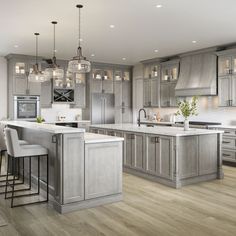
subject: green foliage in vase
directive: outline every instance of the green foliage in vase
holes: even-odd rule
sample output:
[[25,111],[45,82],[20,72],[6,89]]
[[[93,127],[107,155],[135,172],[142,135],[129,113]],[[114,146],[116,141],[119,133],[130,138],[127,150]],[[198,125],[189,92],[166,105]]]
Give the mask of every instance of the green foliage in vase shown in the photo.
[[42,123],[46,120],[44,118],[39,116],[39,117],[36,118],[36,122],[38,123]]
[[189,119],[187,118],[191,116],[196,116],[198,115],[197,110],[197,104],[198,98],[199,97],[195,96],[189,101],[179,101],[178,104],[178,112],[177,110],[176,115],[182,115],[185,119]]

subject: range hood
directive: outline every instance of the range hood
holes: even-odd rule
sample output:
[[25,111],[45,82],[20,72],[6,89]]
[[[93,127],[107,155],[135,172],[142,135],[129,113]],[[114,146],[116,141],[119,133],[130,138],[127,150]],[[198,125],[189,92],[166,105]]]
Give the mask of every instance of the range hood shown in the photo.
[[180,61],[180,73],[179,78],[177,84],[175,88],[175,96],[206,96],[217,95],[217,56],[212,52],[207,52],[209,53],[204,53],[191,55],[183,56]]

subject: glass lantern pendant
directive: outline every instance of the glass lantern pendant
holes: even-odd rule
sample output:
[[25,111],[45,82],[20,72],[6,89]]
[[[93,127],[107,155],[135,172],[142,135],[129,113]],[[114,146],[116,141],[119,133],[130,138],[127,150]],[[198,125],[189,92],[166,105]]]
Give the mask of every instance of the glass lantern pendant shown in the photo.
[[82,48],[80,43],[81,41],[80,28],[80,24],[81,20],[80,13],[81,8],[83,8],[83,5],[76,5],[76,6],[79,10],[79,34],[78,45],[77,54],[73,59],[69,61],[68,67],[68,71],[72,73],[86,73],[90,72],[91,68],[91,64],[82,54]]
[[45,69],[45,75],[48,80],[52,79],[59,80],[63,80],[64,76],[64,70],[60,68],[57,64],[56,60],[56,56],[55,39],[55,27],[57,23],[56,21],[52,21],[51,23],[53,24],[54,32],[54,37],[53,46],[54,44],[53,52],[52,65],[48,68]]
[[41,34],[37,33],[34,33],[34,34],[36,37],[36,62],[34,66],[33,64],[33,70],[29,73],[28,80],[30,82],[44,82],[46,80],[45,77],[44,73],[40,70],[39,71],[38,60],[38,36]]

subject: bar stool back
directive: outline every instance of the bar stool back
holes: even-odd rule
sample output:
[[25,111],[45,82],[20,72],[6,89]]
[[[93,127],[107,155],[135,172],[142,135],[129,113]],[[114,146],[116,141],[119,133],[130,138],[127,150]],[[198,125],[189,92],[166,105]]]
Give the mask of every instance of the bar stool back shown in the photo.
[[[8,160],[8,167],[10,163],[9,160],[11,158],[12,160],[13,184],[9,183],[8,179],[9,175],[9,167],[7,171],[7,178],[5,192],[5,199],[11,198],[11,207],[22,206],[37,203],[47,202],[48,201],[49,193],[49,183],[48,179],[49,175],[49,166],[48,151],[47,149],[40,145],[20,145],[18,135],[16,130],[14,129],[9,128],[5,128],[5,133],[7,152],[9,157]],[[34,193],[19,195],[14,195],[17,190],[15,190],[16,165],[16,161],[20,158],[25,158],[27,157],[31,160],[32,157],[37,157],[38,159],[38,192]],[[14,199],[16,198],[29,196],[38,195],[40,194],[40,158],[42,157],[46,157],[47,159],[47,184],[47,189],[46,191],[47,195],[46,200],[36,201],[24,204],[22,204],[14,205]],[[7,197],[7,192],[8,194],[7,188],[8,186],[12,187],[12,189],[11,193],[12,193],[11,197]],[[31,174],[31,165],[29,165],[30,170],[29,173]],[[29,183],[31,186],[31,176],[30,174],[29,180],[30,178],[30,183]]]

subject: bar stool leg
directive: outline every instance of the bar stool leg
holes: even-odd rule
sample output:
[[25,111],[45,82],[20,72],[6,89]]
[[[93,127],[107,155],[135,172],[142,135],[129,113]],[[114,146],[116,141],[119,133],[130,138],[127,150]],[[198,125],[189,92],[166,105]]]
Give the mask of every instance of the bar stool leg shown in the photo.
[[49,156],[48,153],[46,159],[47,157],[47,197],[46,201],[50,200],[49,199]]
[[7,163],[7,169],[6,167],[7,171],[6,179],[5,192],[5,199],[7,199],[7,190],[9,178],[10,160],[8,160],[12,157],[9,155],[8,154]]
[[1,169],[2,163],[3,151],[1,149],[0,154],[0,175],[1,173]]
[[[13,180],[12,189],[11,204],[11,208],[13,208],[14,194],[15,190],[14,192],[15,187],[15,183],[16,169],[16,160],[17,159],[13,158],[13,163],[12,161],[13,169]],[[18,164],[18,161],[17,162]]]
[[29,157],[29,188],[31,191],[31,157]]
[[38,157],[38,194],[40,194],[40,158],[38,155],[37,159]]

